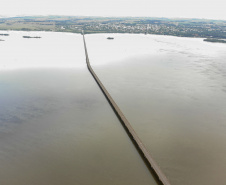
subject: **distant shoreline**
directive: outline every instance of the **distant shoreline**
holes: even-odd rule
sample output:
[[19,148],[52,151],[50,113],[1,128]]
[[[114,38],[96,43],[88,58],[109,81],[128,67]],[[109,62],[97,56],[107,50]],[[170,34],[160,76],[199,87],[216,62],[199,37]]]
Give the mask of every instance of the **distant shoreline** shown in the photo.
[[96,17],[62,16],[23,16],[25,17],[20,17],[0,18],[0,30],[31,31],[45,31],[58,32],[77,33],[81,33],[83,29],[85,34],[106,33],[120,33],[143,34],[170,35],[180,37],[203,38],[226,39],[226,20],[218,20],[196,19],[182,19],[165,18],[143,17]]

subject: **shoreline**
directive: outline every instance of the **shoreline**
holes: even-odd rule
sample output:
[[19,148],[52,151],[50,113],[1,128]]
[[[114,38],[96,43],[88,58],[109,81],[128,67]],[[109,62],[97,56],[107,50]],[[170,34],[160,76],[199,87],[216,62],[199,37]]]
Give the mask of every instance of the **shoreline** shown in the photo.
[[[215,38],[199,37],[190,37],[177,35],[165,34],[150,33],[146,34],[142,33],[136,33],[122,32],[124,33],[118,32],[90,32],[86,33],[84,32],[85,35],[98,34],[121,34],[138,35],[148,35],[165,36],[169,36],[181,38],[190,38],[207,39],[215,39],[220,40],[224,38]],[[37,31],[39,30],[32,31],[34,30],[29,31],[19,30],[1,30],[0,28],[0,32],[28,32],[32,33],[37,32],[35,33],[40,32],[54,33],[58,33],[75,34],[82,34],[82,32],[77,32],[61,31],[55,31],[41,30]],[[8,36],[10,36],[9,34]]]

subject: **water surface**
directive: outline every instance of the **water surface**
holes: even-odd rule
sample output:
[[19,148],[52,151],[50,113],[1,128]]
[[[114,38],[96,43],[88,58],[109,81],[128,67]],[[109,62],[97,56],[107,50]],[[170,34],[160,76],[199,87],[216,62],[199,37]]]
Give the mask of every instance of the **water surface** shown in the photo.
[[[82,36],[75,34],[52,33],[38,32],[10,32],[10,37],[0,44],[1,55],[0,56],[0,110],[0,184],[5,185],[68,185],[107,184],[111,185],[120,184],[157,184],[137,152],[111,108],[86,68]],[[28,35],[41,36],[41,39],[23,39],[22,35]]]
[[[226,67],[225,59],[226,55],[226,45],[217,43],[207,43],[198,38],[181,38],[169,36],[145,35],[113,34],[87,35],[87,47],[89,52],[90,62],[99,77],[127,118],[135,129],[139,136],[173,185],[207,185],[217,184],[221,185],[225,184],[226,158]],[[107,36],[113,36],[115,40],[107,40]]]

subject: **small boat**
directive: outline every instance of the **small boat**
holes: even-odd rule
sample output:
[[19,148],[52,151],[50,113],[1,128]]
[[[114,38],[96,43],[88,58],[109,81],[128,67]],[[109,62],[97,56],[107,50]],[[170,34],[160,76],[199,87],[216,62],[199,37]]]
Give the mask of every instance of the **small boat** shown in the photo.
[[111,40],[115,38],[112,37],[107,37],[107,39]]

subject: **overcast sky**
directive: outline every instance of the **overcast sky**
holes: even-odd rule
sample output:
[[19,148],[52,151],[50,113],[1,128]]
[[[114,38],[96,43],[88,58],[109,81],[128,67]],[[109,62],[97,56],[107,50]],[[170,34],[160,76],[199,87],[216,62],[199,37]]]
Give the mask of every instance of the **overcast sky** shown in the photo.
[[25,15],[72,15],[95,16],[137,16],[160,17],[172,17],[195,18],[222,19],[226,20],[226,0],[110,0],[44,0],[1,0],[0,7],[0,15],[6,16]]

